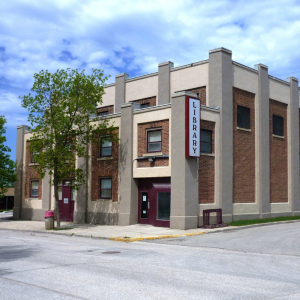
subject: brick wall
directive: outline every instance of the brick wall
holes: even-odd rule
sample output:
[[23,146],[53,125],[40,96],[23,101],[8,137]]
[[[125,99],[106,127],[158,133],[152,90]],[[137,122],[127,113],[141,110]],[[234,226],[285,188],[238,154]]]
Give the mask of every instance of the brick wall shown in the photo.
[[[249,92],[237,88],[233,88],[233,203],[255,203],[255,95]],[[251,132],[237,129],[237,105],[238,105],[250,108],[250,126]]]
[[[199,203],[204,204],[210,203],[214,203],[214,199],[215,177],[215,157],[213,156],[201,155],[199,159],[199,164],[198,175],[199,181]],[[201,125],[201,129],[210,130],[212,131],[212,153],[215,153],[215,122],[205,121],[201,120],[200,127]]]
[[137,100],[131,101],[130,102],[142,104],[146,104],[149,103],[150,107],[152,106],[156,106],[156,96],[151,97]]
[[36,199],[42,199],[42,181],[39,174],[38,174],[37,170],[32,167],[34,166],[30,166],[31,164],[31,154],[29,148],[30,142],[26,142],[26,150],[25,148],[26,153],[25,176],[25,199],[31,198],[30,197],[30,184],[31,180],[39,180],[39,187],[38,198]]
[[[92,186],[91,197],[93,201],[100,199],[100,177],[112,177],[112,201],[117,203],[118,199],[118,166],[119,146],[117,142],[113,142],[112,147],[112,157],[103,158],[103,160],[98,160],[100,157],[100,144],[93,143],[92,147],[91,160],[92,160],[91,165],[92,171],[91,169],[92,177]],[[119,128],[114,132],[119,134]]]
[[[153,122],[138,124],[138,157],[140,157],[147,153],[147,130],[153,128],[161,128],[162,132],[162,155],[169,155],[169,120],[163,120],[161,121]],[[169,164],[169,158],[156,158],[153,162],[149,162],[146,157],[144,160],[139,160],[138,163],[138,167],[147,167],[168,166]],[[153,155],[155,156],[155,152]]]
[[[271,203],[288,202],[288,173],[287,150],[287,105],[283,103],[270,99],[270,199]],[[284,139],[276,137],[273,137],[273,115],[281,116],[284,120]]]
[[200,100],[201,105],[206,105],[206,86],[202,86],[204,87],[196,87],[198,88],[188,89],[184,91],[191,92],[197,94],[197,95]]
[[98,113],[108,111],[108,114],[113,114],[114,112],[114,105],[110,105],[110,106],[101,107],[97,108],[97,111]]

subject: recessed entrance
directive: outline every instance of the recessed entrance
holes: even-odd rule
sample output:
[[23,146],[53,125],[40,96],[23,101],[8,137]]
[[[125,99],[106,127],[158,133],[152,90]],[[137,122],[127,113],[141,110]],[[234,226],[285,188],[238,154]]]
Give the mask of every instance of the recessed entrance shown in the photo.
[[170,227],[170,218],[171,196],[171,189],[170,178],[152,178],[150,179],[139,179],[139,223],[144,224],[150,224],[154,226],[163,227]]
[[73,222],[75,197],[74,192],[75,194],[75,190],[73,186],[73,181],[71,180],[65,180],[62,182],[60,182],[58,186],[59,202],[60,220],[65,221],[69,221]]

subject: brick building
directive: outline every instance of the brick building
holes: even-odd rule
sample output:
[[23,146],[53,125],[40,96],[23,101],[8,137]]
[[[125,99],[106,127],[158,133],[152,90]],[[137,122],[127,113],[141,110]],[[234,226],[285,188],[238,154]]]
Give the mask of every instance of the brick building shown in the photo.
[[[298,80],[292,77],[284,81],[268,75],[268,66],[259,64],[251,68],[232,61],[231,51],[221,48],[209,52],[210,59],[174,68],[172,62],[159,64],[158,72],[133,78],[124,73],[116,76],[115,83],[106,85],[102,106],[98,108],[99,118],[94,118],[91,122],[100,122],[102,118],[109,118],[117,128],[120,139],[120,144],[111,143],[102,136],[100,146],[90,145],[89,149],[91,156],[89,160],[78,158],[77,165],[86,170],[88,175],[86,184],[76,191],[72,188],[72,177],[60,183],[61,215],[62,219],[83,223],[127,225],[139,223],[185,229],[194,228],[202,224],[202,210],[213,208],[222,208],[224,222],[241,219],[296,215],[300,215],[299,184],[299,93]],[[24,126],[19,126],[17,138],[17,156],[19,180],[16,184],[14,218],[43,220],[45,211],[54,207],[53,189],[49,187],[47,175],[42,181],[31,167],[34,163],[26,147],[31,134]],[[191,98],[201,102],[201,152],[200,157],[186,157],[186,101]]]

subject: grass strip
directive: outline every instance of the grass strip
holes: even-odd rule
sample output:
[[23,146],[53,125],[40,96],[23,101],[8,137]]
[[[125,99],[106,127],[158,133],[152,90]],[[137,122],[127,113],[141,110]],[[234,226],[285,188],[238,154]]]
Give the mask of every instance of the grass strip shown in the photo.
[[75,228],[68,227],[66,228],[57,228],[51,229],[55,231],[69,230],[73,229]]
[[228,224],[230,226],[243,226],[257,224],[267,223],[285,221],[300,220],[300,216],[289,216],[285,217],[281,217],[269,218],[260,219],[244,220],[234,221]]

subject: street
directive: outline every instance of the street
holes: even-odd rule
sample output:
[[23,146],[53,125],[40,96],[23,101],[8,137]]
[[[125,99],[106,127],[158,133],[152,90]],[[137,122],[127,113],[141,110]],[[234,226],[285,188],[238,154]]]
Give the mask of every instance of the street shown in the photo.
[[214,233],[197,236],[129,243],[61,235],[0,230],[0,299],[147,299],[296,299],[300,299],[300,246],[299,221],[280,224]]

